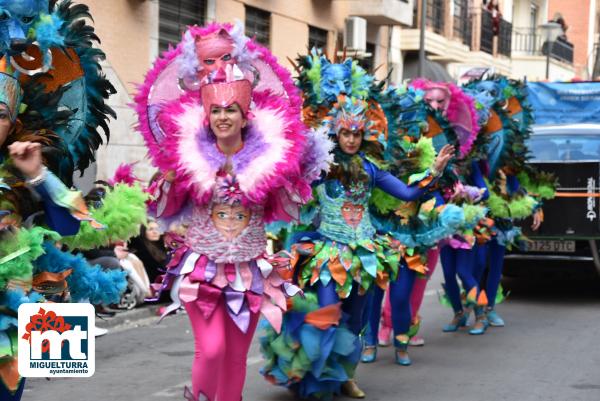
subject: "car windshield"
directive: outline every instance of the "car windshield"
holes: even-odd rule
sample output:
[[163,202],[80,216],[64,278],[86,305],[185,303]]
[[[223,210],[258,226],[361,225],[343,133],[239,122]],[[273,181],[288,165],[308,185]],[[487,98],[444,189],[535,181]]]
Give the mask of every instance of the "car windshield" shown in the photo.
[[596,134],[578,134],[558,133],[556,134],[533,134],[528,141],[528,145],[531,152],[532,160],[539,161],[571,161],[594,160],[600,160],[600,135]]

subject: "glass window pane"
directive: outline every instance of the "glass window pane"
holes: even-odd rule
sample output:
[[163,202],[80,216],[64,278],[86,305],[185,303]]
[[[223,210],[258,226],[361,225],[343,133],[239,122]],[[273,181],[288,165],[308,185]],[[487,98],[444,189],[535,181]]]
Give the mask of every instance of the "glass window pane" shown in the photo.
[[181,35],[188,25],[204,25],[206,18],[206,0],[159,0],[159,51],[163,51],[167,49],[170,44],[174,46],[181,40]]
[[252,7],[246,6],[245,32],[247,36],[255,38],[256,41],[267,47],[270,47],[270,13],[266,11]]
[[532,156],[532,160],[541,161],[571,161],[594,160],[600,160],[600,132],[596,135],[578,134],[574,135],[566,133],[564,134],[546,135],[548,134],[539,135],[533,134],[528,141],[528,145]]

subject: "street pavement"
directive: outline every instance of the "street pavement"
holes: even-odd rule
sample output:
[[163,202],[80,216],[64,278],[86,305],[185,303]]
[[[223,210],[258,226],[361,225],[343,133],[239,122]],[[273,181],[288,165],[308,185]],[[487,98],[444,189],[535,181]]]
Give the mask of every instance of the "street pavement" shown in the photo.
[[[392,348],[380,348],[377,363],[359,366],[357,377],[369,400],[376,401],[408,400],[413,401],[494,401],[499,400],[538,401],[600,401],[600,281],[593,279],[578,279],[561,277],[550,279],[521,278],[505,280],[503,285],[511,291],[509,299],[497,308],[508,323],[505,328],[490,328],[484,336],[471,336],[465,331],[454,333],[442,333],[441,328],[451,317],[451,312],[438,303],[436,291],[440,288],[441,272],[438,267],[428,289],[422,310],[423,320],[422,333],[428,343],[424,346],[409,349],[413,364],[410,368],[394,365]],[[182,314],[165,319],[160,325],[156,325],[156,318],[145,312],[135,320],[125,320],[103,337],[96,339],[96,374],[90,379],[28,379],[23,401],[79,400],[84,401],[156,401],[183,400],[183,386],[188,385],[193,351],[193,339],[186,315]],[[256,337],[248,359],[248,374],[244,397],[245,401],[295,401],[294,397],[286,390],[267,383],[259,373],[261,359]]]

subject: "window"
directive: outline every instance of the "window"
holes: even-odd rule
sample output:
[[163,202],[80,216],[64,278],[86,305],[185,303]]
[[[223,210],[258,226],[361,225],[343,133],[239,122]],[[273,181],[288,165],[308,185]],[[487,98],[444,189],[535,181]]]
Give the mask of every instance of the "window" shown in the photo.
[[365,69],[368,73],[373,73],[375,56],[376,47],[374,43],[367,42],[366,47],[366,52],[372,55],[368,56],[370,57],[365,57],[365,58],[359,61],[359,65]]
[[245,34],[249,37],[254,38],[259,43],[267,47],[270,47],[270,13],[266,11],[252,7],[246,6],[245,11],[246,11],[245,24]]
[[442,0],[427,0],[426,13],[426,23],[429,27],[433,28],[434,32],[439,34],[443,34],[444,30],[444,20],[445,16],[444,1]]
[[159,0],[159,51],[161,52],[167,49],[170,44],[174,45],[180,42],[182,33],[188,25],[195,25],[193,24],[204,25],[206,18],[206,0]]
[[313,47],[326,50],[327,46],[328,31],[313,26],[309,26],[309,41],[308,46],[310,51]]
[[470,47],[471,45],[471,40],[472,22],[469,13],[468,0],[454,0],[454,8],[453,25],[454,37],[460,40],[464,44]]

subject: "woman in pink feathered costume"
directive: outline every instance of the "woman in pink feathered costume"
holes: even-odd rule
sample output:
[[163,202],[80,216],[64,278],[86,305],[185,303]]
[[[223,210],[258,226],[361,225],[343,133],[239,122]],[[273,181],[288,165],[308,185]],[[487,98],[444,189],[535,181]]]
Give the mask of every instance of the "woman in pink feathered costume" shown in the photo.
[[300,121],[299,96],[288,75],[265,48],[260,48],[240,33],[237,27],[212,25],[207,28],[192,28],[185,34],[183,43],[159,60],[149,74],[136,99],[141,129],[154,162],[165,174],[154,186],[155,200],[153,210],[157,217],[178,231],[169,235],[177,246],[173,252],[163,285],[164,289],[171,288],[173,303],[165,313],[175,310],[183,303],[188,313],[195,338],[195,356],[192,369],[192,390],[186,389],[185,396],[187,400],[240,401],[244,383],[247,353],[261,312],[276,329],[280,329],[287,296],[294,296],[300,289],[289,283],[288,259],[266,255],[265,223],[274,220],[292,220],[298,216],[298,206],[311,196],[310,181],[320,174],[319,165],[302,161],[307,147],[320,147]]

